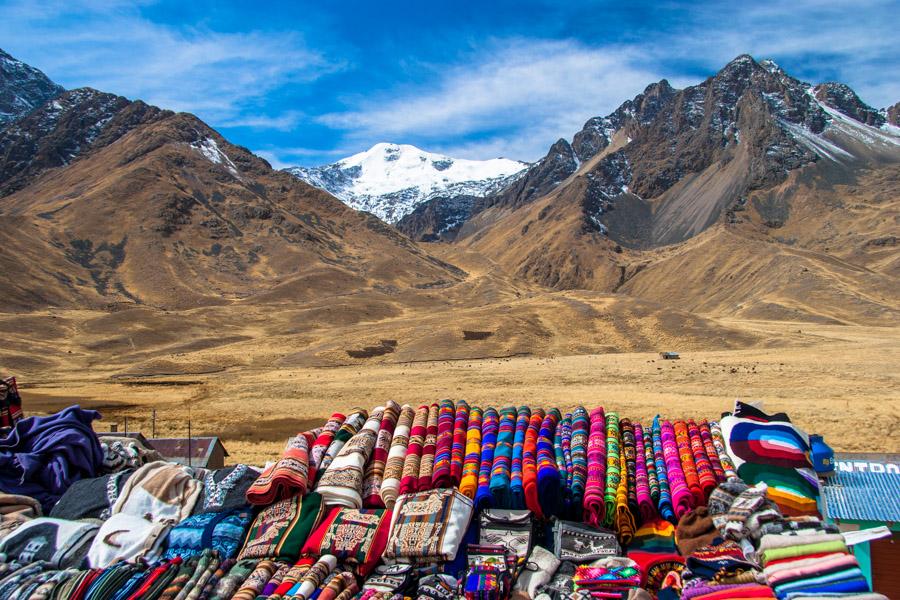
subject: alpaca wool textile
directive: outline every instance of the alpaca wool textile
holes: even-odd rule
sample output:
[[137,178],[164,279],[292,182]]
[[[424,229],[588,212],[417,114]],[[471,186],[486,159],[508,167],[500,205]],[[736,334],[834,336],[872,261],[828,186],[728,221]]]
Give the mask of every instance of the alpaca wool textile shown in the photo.
[[280,586],[284,578],[292,567],[286,563],[281,563],[276,571],[265,585],[257,598],[269,598]]
[[436,402],[429,407],[428,419],[426,423],[426,435],[424,440],[419,472],[416,485],[417,491],[426,491],[432,489],[433,472],[438,431],[438,423],[440,407]]
[[232,600],[254,600],[262,591],[266,584],[280,567],[280,564],[270,560],[261,560],[250,574],[246,578],[232,597]]
[[[626,545],[631,541],[636,527],[634,514],[631,509],[629,499],[629,491],[628,478],[627,475],[620,478],[618,487],[616,491],[615,506],[615,526],[622,544]],[[626,456],[624,452],[620,454],[620,473],[626,473],[628,469]]]
[[392,400],[387,403],[383,414],[371,459],[366,466],[362,490],[363,506],[376,508],[385,507],[380,494],[389,453],[392,443],[393,436],[400,414],[401,406]]
[[687,425],[684,421],[678,420],[673,423],[673,428],[679,457],[687,486],[693,497],[693,506],[703,505],[705,499],[702,488],[700,484],[699,477],[688,431]]
[[392,508],[398,496],[406,457],[412,423],[414,418],[415,411],[410,405],[405,405],[401,408],[399,418],[395,427],[387,460],[380,492],[381,498],[385,507]]
[[347,571],[343,571],[334,574],[327,583],[322,586],[317,598],[317,600],[335,600],[341,593],[350,588],[357,585],[353,573]]
[[717,422],[711,422],[709,425],[714,447],[719,458],[725,477],[726,481],[737,477],[737,475],[734,464],[726,448],[726,444],[720,426]]
[[[680,518],[694,507],[694,496],[689,488],[683,468],[675,432],[672,424],[668,421],[662,421],[660,425],[662,446],[665,463],[665,468],[671,493],[673,508],[676,518]],[[654,422],[654,429],[657,423]]]
[[450,487],[455,485],[452,475],[451,469],[456,408],[451,400],[446,399],[441,401],[439,408],[437,427],[437,437],[436,446],[431,484],[431,488]]
[[523,479],[523,462],[525,438],[531,416],[530,408],[526,406],[520,406],[517,411],[510,472],[510,508],[521,510],[526,508]]
[[605,511],[603,525],[607,527],[614,527],[616,514],[616,497],[620,482],[623,476],[621,467],[620,450],[620,438],[619,417],[617,413],[611,412],[606,415],[606,478],[604,499]]
[[710,458],[707,452],[701,436],[700,429],[694,420],[687,420],[687,427],[691,449],[693,455],[702,494],[702,499],[697,503],[702,503],[706,501],[711,493],[719,483],[714,472]]
[[636,443],[633,424],[630,419],[621,419],[620,424],[622,447],[622,456],[626,469],[622,470],[626,477],[627,489],[627,502],[628,508],[634,518],[640,515],[637,493],[637,460]]
[[727,480],[726,476],[713,440],[708,420],[703,419],[698,424],[699,432],[706,454],[708,458],[717,483],[721,483]]
[[489,484],[490,491],[493,498],[492,506],[502,508],[512,508],[511,483],[511,467],[517,417],[516,407],[509,406],[501,409],[497,437],[497,441],[494,453]]
[[560,474],[556,463],[553,443],[556,430],[561,419],[561,415],[558,409],[554,408],[549,410],[543,420],[539,434],[537,448],[537,469],[538,497],[543,515],[553,515],[560,516],[562,505],[560,496],[562,491]]
[[354,408],[352,413],[347,417],[336,432],[333,439],[318,465],[317,474],[317,478],[321,478],[324,473],[331,464],[345,444],[362,428],[368,417],[368,413],[365,409]]
[[471,521],[474,510],[473,501],[458,491],[450,488],[445,488],[401,496],[396,503],[390,528],[390,534],[384,556],[403,562],[422,564],[451,561],[457,553]]
[[430,407],[426,405],[422,405],[416,410],[410,433],[399,491],[403,494],[415,492],[417,488],[420,469]]
[[166,551],[162,558],[172,558],[179,556],[186,558],[200,555],[207,549],[215,550],[223,559],[235,556],[241,545],[252,519],[252,512],[248,509],[242,510],[238,509],[225,512],[213,512],[197,514],[177,524],[169,531]]
[[145,465],[134,472],[125,483],[111,511],[113,515],[121,513],[151,521],[173,523],[182,521],[190,515],[202,489],[202,482],[194,478],[195,472],[190,467],[163,461],[156,461]]
[[256,517],[250,529],[238,559],[253,558],[273,558],[290,561],[296,561],[302,547],[309,535],[324,513],[322,498],[317,492],[310,492],[304,497],[297,496],[277,502],[261,511]]
[[285,597],[298,600],[306,600],[311,597],[316,590],[324,583],[329,575],[337,566],[337,559],[335,556],[326,554],[321,556],[287,593]]
[[308,571],[314,563],[316,559],[309,557],[302,557],[284,573],[279,584],[268,596],[266,600],[282,600],[285,596],[294,586]]
[[[459,486],[462,479],[463,466],[465,461],[466,451],[467,430],[470,411],[469,405],[463,400],[459,400],[456,405],[453,434],[453,441],[451,453],[451,476],[452,486]],[[435,486],[438,487],[447,487],[445,486]]]
[[483,413],[480,407],[472,407],[467,424],[466,448],[464,462],[459,489],[464,495],[474,500],[478,486],[478,476],[480,467],[481,445],[482,440],[481,433],[483,422]]
[[661,427],[658,416],[654,420],[652,426],[652,439],[655,467],[660,490],[659,500],[657,506],[658,511],[661,517],[676,524],[677,520],[672,501],[671,492],[661,434]]
[[317,556],[334,555],[343,565],[352,566],[357,576],[366,577],[371,573],[380,560],[387,543],[392,513],[389,509],[361,509],[333,508],[325,516],[321,522],[310,535],[300,553],[304,556]]
[[499,426],[499,415],[494,408],[490,407],[484,411],[481,438],[481,453],[479,466],[478,485],[475,497],[475,504],[479,509],[493,506],[493,498],[490,488],[491,473]]
[[318,435],[312,444],[309,450],[308,467],[308,481],[313,482],[317,480],[319,469],[326,453],[337,433],[346,419],[345,415],[341,413],[334,413],[320,430]]
[[567,489],[571,490],[574,473],[572,458],[572,413],[566,413],[560,422],[561,436],[561,444],[564,462],[566,477],[565,485]]
[[346,443],[322,476],[315,490],[322,496],[324,505],[335,505],[361,509],[363,503],[362,494],[365,467],[374,449],[385,408],[379,406],[374,409],[361,430]]
[[263,471],[246,492],[246,499],[249,504],[265,506],[296,494],[304,495],[307,491],[309,470],[309,447],[314,442],[320,431],[315,430],[298,434],[290,440],[278,461]]
[[606,418],[603,408],[599,407],[591,411],[589,417],[589,430],[586,454],[587,458],[587,476],[583,504],[583,518],[584,522],[595,527],[600,527],[605,519],[604,493],[606,482]]
[[642,427],[640,423],[633,423],[633,434],[635,445],[635,492],[637,504],[637,514],[641,523],[653,520],[658,516],[650,492],[649,476],[646,461],[646,450],[644,446],[644,439]]
[[590,423],[587,411],[584,407],[578,407],[572,412],[571,425],[572,429],[571,440],[571,451],[572,475],[570,484],[572,500],[573,520],[581,520],[588,468],[587,459],[587,446],[589,438]]
[[645,468],[647,475],[647,483],[651,501],[653,505],[653,514],[658,514],[657,508],[660,498],[660,488],[656,465],[654,447],[652,435],[652,427],[643,428],[640,424],[636,424],[636,439],[639,432],[642,439]]
[[543,518],[544,514],[540,505],[538,489],[538,469],[537,465],[538,447],[538,442],[541,426],[545,417],[545,413],[543,409],[538,408],[533,411],[530,419],[523,446],[523,485],[526,507],[539,518]]
[[737,402],[734,415],[723,418],[720,423],[729,455],[733,457],[737,475],[750,485],[764,481],[768,486],[768,495],[786,516],[818,516],[817,504],[819,493],[818,479],[810,460],[810,448],[808,435],[791,423],[787,418],[780,415],[769,415],[747,404]]

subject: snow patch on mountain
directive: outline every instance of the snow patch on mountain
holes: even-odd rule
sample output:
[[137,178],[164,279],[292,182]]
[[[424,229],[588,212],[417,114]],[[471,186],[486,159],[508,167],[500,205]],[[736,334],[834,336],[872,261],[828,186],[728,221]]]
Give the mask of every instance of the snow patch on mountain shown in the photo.
[[411,212],[420,204],[434,197],[463,195],[482,196],[501,190],[517,179],[528,167],[526,163],[502,158],[480,161],[454,158],[424,151],[412,145],[380,143],[367,150],[332,164],[313,168],[293,167],[286,171],[314,186],[324,189],[357,210],[367,211],[390,223],[395,223]]
[[0,49],[0,127],[32,111],[43,104],[48,100],[62,93],[64,89],[50,80],[44,73],[16,59]]
[[221,150],[215,140],[209,137],[205,137],[189,145],[193,148],[198,151],[211,162],[223,165],[234,177],[240,177],[236,167],[229,157]]

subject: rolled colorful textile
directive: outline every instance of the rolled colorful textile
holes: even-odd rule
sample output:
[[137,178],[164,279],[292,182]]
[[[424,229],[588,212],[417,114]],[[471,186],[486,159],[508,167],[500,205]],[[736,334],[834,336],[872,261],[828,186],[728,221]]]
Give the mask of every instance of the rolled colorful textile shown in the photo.
[[454,436],[455,414],[455,406],[450,399],[440,401],[437,426],[438,427],[431,488],[449,487],[455,485],[451,471],[451,464]]
[[727,451],[723,435],[720,427],[717,422],[710,422],[710,431],[715,449],[722,467],[724,475],[727,480],[737,477],[736,469],[732,460]]
[[626,467],[624,472],[627,485],[627,505],[632,514],[634,522],[639,518],[640,513],[637,495],[637,462],[636,443],[633,424],[630,419],[622,419],[620,422],[622,453]]
[[704,419],[699,422],[698,426],[703,444],[717,483],[722,483],[726,481],[726,477],[720,461],[719,456],[714,444],[708,421]]
[[643,428],[640,423],[633,423],[634,432],[636,471],[635,481],[636,485],[636,496],[640,523],[648,522],[657,518],[657,514],[654,502],[651,497],[650,491],[649,478],[646,461],[646,450],[644,446]]
[[538,484],[538,496],[542,511],[544,515],[560,515],[563,504],[561,496],[562,491],[560,474],[556,463],[553,443],[555,435],[561,416],[559,409],[554,408],[548,411],[541,425],[537,448]]
[[478,486],[478,476],[480,468],[481,446],[481,431],[483,423],[483,413],[480,407],[471,407],[467,426],[466,449],[463,469],[459,488],[460,492],[471,499],[475,498]]
[[569,517],[571,502],[571,495],[569,485],[569,477],[568,466],[566,460],[566,451],[563,444],[571,444],[571,416],[569,413],[568,435],[568,439],[564,441],[566,422],[566,416],[561,415],[560,420],[556,428],[553,439],[554,449],[554,455],[559,476],[559,490],[560,496],[558,504],[557,512],[560,517]]
[[[282,563],[263,588],[257,598],[261,597],[264,598],[269,599],[274,592],[278,589],[284,578],[291,569],[291,565],[286,563]],[[179,598],[175,600],[182,600]]]
[[380,406],[374,409],[361,430],[346,443],[320,479],[316,491],[322,496],[324,505],[341,506],[359,509],[363,503],[362,493],[365,467],[373,452],[385,408]]
[[334,438],[322,458],[317,470],[317,479],[320,479],[325,470],[327,469],[343,447],[363,426],[368,417],[368,412],[360,408],[354,408],[353,411],[342,424],[335,434]]
[[316,481],[321,463],[338,430],[339,430],[346,418],[345,414],[339,413],[334,413],[320,430],[318,435],[312,444],[309,450],[308,480],[312,483]]
[[519,406],[517,413],[513,445],[510,479],[510,500],[511,508],[521,510],[526,508],[525,499],[523,477],[523,467],[524,445],[526,435],[531,415],[530,407],[524,406]]
[[605,519],[604,495],[606,482],[606,417],[602,407],[597,407],[590,412],[590,421],[587,448],[587,476],[583,504],[583,518],[584,522],[595,527],[600,527]]
[[493,500],[493,506],[501,508],[512,508],[512,503],[510,487],[511,483],[511,465],[516,424],[517,414],[515,407],[509,406],[501,409],[497,438],[497,443],[495,448],[489,485]]
[[695,421],[689,419],[687,422],[687,429],[697,474],[702,496],[698,500],[698,504],[705,503],[708,499],[710,494],[716,487],[718,483],[701,437],[700,430]]
[[466,450],[467,429],[470,410],[468,403],[464,400],[458,400],[456,406],[453,435],[453,442],[451,454],[451,477],[453,486],[458,486],[462,479],[462,473],[465,460]]
[[417,488],[423,446],[426,434],[428,417],[430,406],[422,405],[416,410],[410,433],[400,486],[400,495],[415,492]]
[[309,483],[308,474],[309,460],[308,451],[317,436],[317,432],[305,432],[297,435],[289,441],[279,460],[263,471],[246,492],[246,501],[251,504],[265,506],[298,493],[302,495],[306,493]]
[[440,411],[440,406],[436,403],[432,403],[429,408],[428,419],[426,423],[426,436],[423,444],[422,457],[420,463],[420,468],[416,488],[419,491],[426,491],[432,489],[434,464],[438,431],[438,422]]
[[661,424],[661,439],[667,477],[671,492],[673,508],[676,518],[680,518],[694,507],[694,496],[688,486],[683,469],[675,432],[672,423],[664,420]]
[[686,422],[681,420],[676,420],[673,424],[673,428],[679,457],[684,474],[686,483],[693,497],[693,505],[698,506],[704,503],[703,491],[699,481],[699,477]]
[[660,487],[656,467],[652,435],[652,427],[641,428],[641,432],[643,440],[644,459],[647,475],[649,492],[653,507],[653,514],[658,515],[658,506],[660,498]]
[[365,475],[362,488],[363,506],[375,508],[382,508],[384,504],[380,494],[389,453],[392,444],[393,434],[397,424],[401,409],[400,405],[392,400],[389,400],[385,407],[371,458],[365,467]]
[[572,450],[572,444],[573,426],[572,421],[573,417],[572,413],[566,413],[561,421],[562,437],[562,447],[566,471],[566,485],[571,491],[574,473],[573,469]]
[[587,411],[584,407],[577,407],[572,414],[571,456],[572,466],[571,492],[572,496],[572,519],[579,522],[582,518],[582,511],[587,475],[587,448],[590,424]]
[[545,414],[543,409],[537,408],[533,412],[530,419],[523,446],[523,485],[526,507],[539,518],[543,518],[544,515],[541,508],[538,491],[538,469],[537,465],[538,447],[538,441],[541,427]]
[[232,597],[232,600],[254,600],[262,591],[265,586],[281,565],[271,560],[261,560],[243,582]]
[[284,574],[278,587],[268,596],[267,600],[282,600],[285,596],[304,575],[311,567],[315,560],[314,558],[305,557],[300,559]]
[[660,494],[657,506],[658,511],[661,517],[675,524],[677,522],[672,501],[671,492],[663,447],[661,439],[661,427],[658,415],[654,420],[652,426],[652,441],[656,472],[659,484]]
[[[630,493],[629,477],[627,475],[620,478],[618,487],[616,491],[615,517],[614,521],[616,530],[623,546],[627,546],[633,537],[636,528],[634,514],[630,505],[631,501],[629,497]],[[629,468],[625,452],[620,453],[620,473],[627,473]]]
[[411,406],[405,405],[401,408],[399,417],[393,434],[380,492],[381,499],[385,507],[391,508],[398,497],[411,428],[415,412]]
[[348,571],[344,571],[336,574],[323,586],[316,600],[334,600],[343,592],[353,585],[357,585],[354,575]]
[[606,478],[604,500],[605,509],[603,525],[609,528],[613,528],[615,524],[616,508],[616,494],[623,475],[621,471],[619,418],[618,413],[613,412],[606,414]]
[[493,506],[493,498],[490,488],[490,479],[499,426],[499,416],[496,410],[491,407],[484,411],[481,436],[481,453],[478,478],[478,486],[475,498],[476,507],[479,509]]
[[337,559],[332,555],[322,555],[311,567],[286,595],[293,600],[307,600],[323,583],[325,579],[331,571],[335,569],[337,565]]

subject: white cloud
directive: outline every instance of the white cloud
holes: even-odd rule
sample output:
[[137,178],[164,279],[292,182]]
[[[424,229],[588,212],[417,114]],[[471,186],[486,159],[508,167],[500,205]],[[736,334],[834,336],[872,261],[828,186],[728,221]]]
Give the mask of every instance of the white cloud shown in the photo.
[[624,48],[591,48],[572,40],[516,40],[497,41],[479,53],[480,60],[446,69],[436,84],[409,88],[398,94],[397,90],[359,100],[347,111],[323,115],[319,120],[323,124],[346,131],[350,139],[373,141],[404,140],[412,136],[420,143],[446,147],[449,140],[479,131],[488,131],[499,126],[509,131],[493,136],[494,142],[471,145],[466,155],[472,158],[491,158],[503,147],[502,153],[510,158],[533,160],[543,155],[549,143],[560,137],[570,137],[589,117],[610,112],[625,99],[639,93],[648,84],[659,79],[659,73],[638,65],[639,52]]
[[291,131],[298,125],[305,116],[301,111],[288,111],[274,116],[256,113],[239,116],[219,123],[218,125],[224,127],[246,127],[256,129],[261,129],[283,131]]

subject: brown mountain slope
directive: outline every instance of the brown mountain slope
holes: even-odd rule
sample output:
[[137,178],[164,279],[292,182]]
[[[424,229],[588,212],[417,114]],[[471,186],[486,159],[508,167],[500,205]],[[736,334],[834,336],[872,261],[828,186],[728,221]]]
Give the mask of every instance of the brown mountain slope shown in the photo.
[[190,114],[169,114],[155,121],[139,125],[108,144],[80,155],[67,166],[46,169],[27,187],[0,200],[0,215],[22,227],[18,247],[27,245],[34,260],[21,261],[9,272],[22,282],[42,281],[43,285],[17,290],[4,300],[8,306],[33,307],[36,296],[53,304],[75,299],[93,305],[115,301],[138,302],[173,308],[222,303],[282,286],[294,278],[317,272],[321,277],[307,278],[290,293],[305,298],[326,291],[374,286],[429,287],[458,279],[462,272],[429,256],[406,238],[373,217],[354,211],[327,194],[271,169],[265,161],[231,144]]

